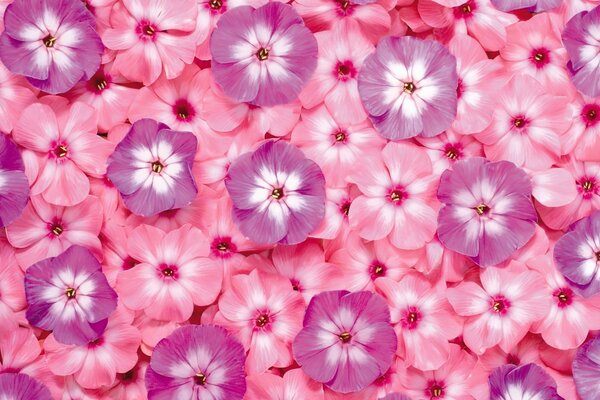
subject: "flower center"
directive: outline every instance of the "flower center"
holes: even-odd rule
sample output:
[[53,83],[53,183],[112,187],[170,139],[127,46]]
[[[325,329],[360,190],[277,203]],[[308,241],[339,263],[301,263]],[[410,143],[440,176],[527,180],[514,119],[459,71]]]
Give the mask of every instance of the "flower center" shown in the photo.
[[58,224],[55,224],[51,226],[51,231],[54,235],[58,237],[59,236],[63,233],[64,230],[63,230],[62,226]]
[[148,25],[143,26],[142,31],[145,35],[149,36],[153,36],[156,32],[154,27],[148,24]]
[[411,330],[416,328],[418,323],[420,319],[420,314],[419,310],[415,307],[411,306],[404,312],[404,316],[401,320],[402,324],[403,327],[408,329]]
[[341,342],[343,343],[347,343],[352,339],[352,335],[348,332],[344,332],[338,335],[338,336]]
[[518,365],[520,364],[520,360],[519,357],[513,354],[508,354],[506,360],[507,363],[509,364]]
[[256,54],[257,58],[261,61],[264,61],[268,59],[269,53],[269,49],[262,47],[261,47]]
[[376,260],[369,267],[369,271],[371,279],[374,280],[378,278],[379,277],[385,276],[386,270],[386,266],[380,262]]
[[587,200],[591,199],[594,195],[598,193],[598,187],[597,182],[595,177],[583,177],[576,181],[578,188],[578,192],[582,194],[583,198]]
[[224,242],[222,242],[217,245],[217,249],[222,252],[224,252],[228,250],[228,244]]
[[95,85],[94,85],[97,90],[100,91],[104,90],[107,86],[107,82],[106,81],[104,78],[98,78],[96,81]]
[[461,11],[465,14],[470,14],[472,11],[470,4],[467,3],[461,6]]
[[490,209],[488,206],[482,203],[477,206],[473,208],[477,213],[477,214],[481,216],[488,213]]
[[65,294],[68,299],[72,299],[75,298],[76,294],[76,289],[70,287],[65,290]]
[[513,125],[518,128],[522,128],[525,124],[526,122],[524,118],[522,117],[518,117],[513,120]]
[[505,314],[510,306],[510,302],[503,296],[498,296],[493,299],[492,303],[492,307],[491,307],[494,312],[500,314]]
[[44,45],[48,48],[52,48],[55,46],[56,38],[49,34],[43,40]]
[[270,322],[269,316],[266,314],[261,314],[255,321],[255,325],[258,327],[263,327],[266,325]]
[[349,200],[341,205],[340,210],[345,216],[347,216],[349,215],[349,211],[351,204],[351,203]]
[[221,8],[223,4],[222,0],[211,0],[209,1],[209,5],[213,10],[217,10]]
[[402,200],[404,196],[404,194],[402,191],[398,190],[393,190],[389,195],[392,202],[398,202]]
[[600,109],[599,105],[593,104],[586,104],[583,108],[581,114],[582,119],[583,119],[586,124],[586,126],[592,126],[598,123],[598,117]]
[[469,1],[461,5],[454,7],[453,10],[455,18],[459,19],[462,18],[469,18],[473,17],[473,13],[476,9],[476,3],[472,1]]
[[54,153],[58,158],[62,158],[68,155],[68,150],[66,146],[64,145],[60,145],[55,148]]
[[573,291],[569,288],[561,288],[556,291],[552,294],[557,298],[558,304],[557,302],[558,306],[562,308],[567,306],[571,304],[573,299]]
[[600,251],[599,251],[595,253],[597,263],[598,262],[600,262]]
[[207,379],[205,374],[201,372],[199,372],[195,374],[194,378],[194,382],[198,385],[204,386],[206,383],[206,381]]
[[405,93],[410,94],[412,94],[415,90],[416,88],[413,82],[405,82],[403,85],[403,89]]
[[156,161],[152,163],[151,167],[153,172],[158,174],[163,170],[164,166],[163,164],[158,161]]
[[184,99],[179,99],[173,107],[173,111],[177,119],[181,121],[190,121],[195,114],[195,111],[192,105],[188,101]]
[[171,268],[167,267],[162,270],[162,274],[167,277],[172,277],[175,273],[175,271]]
[[274,199],[278,200],[282,198],[284,195],[283,188],[274,188],[272,191],[271,195]]
[[340,131],[335,134],[335,138],[336,142],[344,142],[346,139],[346,134],[344,132]]
[[540,68],[544,66],[549,63],[549,51],[543,48],[539,48],[541,49],[534,49],[532,52],[531,58],[532,62],[536,65],[536,67]]
[[340,8],[344,11],[346,11],[350,6],[350,1],[348,0],[339,0],[337,1],[340,6]]
[[438,384],[434,384],[430,390],[432,399],[433,398],[439,398],[443,396],[444,392],[442,387]]

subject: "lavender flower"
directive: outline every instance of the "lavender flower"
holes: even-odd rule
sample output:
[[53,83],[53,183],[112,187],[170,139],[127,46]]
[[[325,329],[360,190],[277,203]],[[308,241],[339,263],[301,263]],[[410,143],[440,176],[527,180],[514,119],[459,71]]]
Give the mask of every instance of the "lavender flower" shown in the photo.
[[0,132],[0,227],[6,226],[20,216],[27,203],[29,196],[29,184],[24,171],[24,165],[20,154],[15,144],[5,135]]
[[557,400],[564,400],[556,391],[556,382],[538,365],[532,363],[518,366],[509,364],[496,368],[489,377],[490,393],[490,400],[520,400],[524,399]]

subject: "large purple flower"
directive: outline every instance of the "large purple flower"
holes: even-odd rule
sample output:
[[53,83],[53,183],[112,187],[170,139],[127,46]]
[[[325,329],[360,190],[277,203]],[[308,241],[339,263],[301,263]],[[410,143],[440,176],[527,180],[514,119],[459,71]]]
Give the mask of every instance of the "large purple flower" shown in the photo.
[[323,218],[325,210],[325,180],[322,172],[318,165],[304,156],[295,146],[283,141],[268,141],[253,152],[244,154],[234,161],[225,180],[225,184],[233,203],[234,219],[243,234],[256,243],[267,244],[281,243],[286,244],[296,244],[305,240],[309,233],[317,227]]
[[572,365],[573,377],[578,395],[585,400],[600,400],[600,339],[597,337],[583,344],[578,350]]
[[366,59],[358,77],[358,88],[362,102],[378,132],[387,139],[396,140],[409,138],[419,135],[429,137],[437,135],[451,126],[457,111],[457,85],[456,60],[442,44],[432,40],[424,40],[412,37],[386,37],[380,41],[375,52]]
[[530,362],[529,364],[518,366],[510,364],[495,368],[489,377],[490,393],[490,400],[521,400],[525,399],[554,400],[565,400],[557,393],[556,386],[556,382],[539,366]]
[[20,216],[27,203],[29,196],[29,184],[24,171],[24,165],[20,154],[16,146],[7,136],[0,132],[0,227],[4,227]]
[[102,271],[100,264],[90,251],[83,247],[74,244],[58,256],[45,259],[29,267],[25,274],[25,289],[27,301],[29,305],[26,316],[30,324],[45,330],[52,330],[57,341],[66,344],[82,345],[99,337],[105,330],[108,316],[117,308],[117,295],[111,287]]
[[215,80],[228,96],[238,101],[248,102],[261,106],[271,106],[288,103],[295,99],[316,68],[318,49],[316,39],[293,8],[289,5],[278,2],[271,2],[257,9],[247,6],[236,7],[227,11],[219,20],[211,38],[210,45],[212,57],[212,70]]
[[245,352],[243,346],[224,329],[218,326],[204,325],[189,325],[180,328],[158,343],[153,352],[150,363],[146,371],[146,383],[149,400],[180,399],[241,400],[246,392],[246,385],[244,368],[245,360]]
[[16,0],[6,8],[4,18],[5,30],[0,37],[0,59],[8,69],[17,74],[24,75],[32,85],[46,92],[54,94],[66,92],[81,80],[91,78],[100,66],[103,47],[101,40],[95,29],[95,19],[80,0]]
[[385,373],[391,365],[397,346],[397,337],[390,323],[390,311],[382,297],[374,293],[366,291],[351,293],[347,291],[328,291],[314,296],[309,304],[305,315],[302,329],[293,342],[294,357],[308,376],[329,386],[332,390],[343,393],[354,392],[363,389]]
[[570,60],[567,66],[572,78],[572,82],[579,91],[588,96],[592,97],[596,97],[600,95],[600,58],[598,54],[600,51],[600,41],[598,38],[597,32],[600,27],[600,5],[589,11],[584,11],[572,17],[567,23],[563,31],[562,36],[563,43],[569,56]]
[[438,199],[446,205],[440,210],[438,217],[438,238],[447,248],[470,257],[479,265],[483,267],[494,266],[506,260],[517,250],[526,244],[533,235],[535,229],[537,218],[531,199],[531,183],[526,173],[509,161],[490,162],[484,158],[476,157],[456,162],[451,170],[446,170],[442,175],[438,190]]
[[151,216],[167,210],[182,208],[193,201],[197,193],[197,188],[191,172],[197,146],[197,139],[192,133],[173,131],[166,125],[150,119],[141,119],[134,123],[126,136],[117,146],[114,153],[109,157],[107,175],[121,194],[127,208],[134,213],[143,216]]
[[47,387],[36,380],[25,374],[19,373],[0,373],[0,399],[6,399],[10,400],[14,399],[19,400],[52,400],[52,397]]
[[523,9],[527,9],[531,12],[537,13],[555,8],[559,6],[564,0],[491,0],[493,5],[498,9],[506,12]]
[[575,290],[584,296],[589,297],[600,292],[600,211],[595,213],[577,222],[570,231],[563,235],[557,242],[554,249],[554,259],[559,270]]

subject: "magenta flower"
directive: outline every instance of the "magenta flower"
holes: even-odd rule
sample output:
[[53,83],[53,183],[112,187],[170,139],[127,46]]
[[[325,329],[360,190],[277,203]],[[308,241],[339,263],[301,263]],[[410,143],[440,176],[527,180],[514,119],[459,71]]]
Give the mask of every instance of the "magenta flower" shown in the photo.
[[[541,367],[533,363],[517,366],[509,364],[496,368],[489,377],[490,393],[490,400],[520,400],[524,399],[557,400],[565,400],[557,392],[556,383],[552,377]],[[582,399],[591,400],[588,396]]]
[[57,341],[62,343],[79,345],[84,344],[99,337],[104,331],[108,322],[107,318],[117,307],[117,295],[108,283],[101,269],[101,265],[88,249],[74,244],[59,256],[49,258],[41,261],[28,268],[25,275],[25,288],[28,305],[26,316],[30,324],[45,330],[52,330]]
[[490,162],[484,158],[476,157],[457,162],[451,170],[446,170],[442,175],[438,190],[438,199],[446,205],[440,210],[438,217],[438,238],[447,248],[470,257],[480,266],[485,267],[496,265],[510,257],[514,252],[524,246],[534,234],[537,217],[531,199],[531,183],[526,173],[512,163],[506,161]]
[[575,224],[573,229],[562,236],[556,243],[554,250],[554,258],[558,269],[564,276],[568,282],[577,292],[586,297],[590,297],[600,292],[600,212],[596,212],[591,215],[581,220]]
[[245,358],[243,346],[228,334],[226,330],[218,326],[202,325],[189,325],[180,328],[158,343],[153,352],[149,366],[146,371],[146,383],[149,400],[172,399],[201,399],[224,400],[241,400],[245,394],[246,388],[244,365]]
[[255,10],[249,6],[242,6],[231,9],[221,17],[212,35],[210,43],[212,58],[212,70],[215,80],[222,88],[225,94],[240,102],[248,102],[261,106],[271,106],[288,103],[295,99],[316,68],[318,52],[316,39],[293,8],[289,5],[278,2],[271,2]]
[[27,203],[29,196],[29,186],[27,178],[24,171],[25,170],[22,158],[15,144],[5,135],[0,132],[0,227],[4,227],[20,216]]
[[578,350],[572,365],[573,377],[577,392],[582,399],[589,400],[600,400],[600,339],[597,337],[582,345]]
[[570,59],[567,68],[571,74],[573,83],[578,90],[584,94],[591,97],[597,97],[600,93],[600,79],[598,79],[598,69],[600,66],[600,58],[596,56],[600,50],[600,42],[598,41],[596,32],[600,23],[600,7],[596,7],[590,11],[584,11],[577,14],[568,21],[562,33],[562,40]]
[[117,146],[114,153],[109,157],[109,164],[107,170],[107,175],[121,194],[127,208],[134,213],[143,216],[151,216],[164,211],[183,207],[189,204],[196,197],[197,189],[191,171],[197,145],[197,138],[191,133],[173,131],[166,125],[150,119],[141,119],[133,124],[126,136]]
[[386,372],[391,365],[397,346],[396,335],[390,323],[390,312],[384,300],[379,295],[366,291],[351,293],[347,291],[327,291],[313,297],[307,309],[304,320],[304,327],[296,337],[293,343],[293,352],[296,360],[309,377],[328,386],[336,392],[345,393],[355,392],[365,388]]
[[0,398],[5,399],[32,400],[52,400],[52,397],[47,387],[36,380],[25,374],[19,373],[7,373],[9,372],[0,374]]
[[268,141],[253,152],[244,154],[232,163],[224,182],[234,205],[234,219],[242,233],[257,243],[272,243],[296,244],[305,240],[309,233],[319,225],[325,213],[325,180],[322,172],[316,163],[308,159],[294,146],[283,141]]
[[24,75],[32,85],[46,92],[54,94],[66,92],[81,80],[91,78],[100,66],[103,49],[101,40],[95,29],[96,25],[94,17],[79,0],[49,0],[45,1],[27,0],[16,0],[6,8],[4,18],[5,30],[0,38],[0,58],[9,70],[17,74]]
[[431,40],[423,40],[411,37],[386,37],[380,41],[375,52],[366,59],[358,76],[358,89],[363,104],[376,128],[383,137],[392,140],[406,139],[419,135],[430,137],[439,134],[451,126],[457,111],[457,89],[458,81],[456,69],[456,60],[442,44]]

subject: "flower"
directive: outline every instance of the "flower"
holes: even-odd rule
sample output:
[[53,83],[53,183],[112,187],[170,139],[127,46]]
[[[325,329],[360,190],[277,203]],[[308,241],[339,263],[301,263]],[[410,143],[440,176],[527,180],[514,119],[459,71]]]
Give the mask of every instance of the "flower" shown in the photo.
[[4,398],[8,399],[31,400],[52,400],[52,397],[47,387],[25,374],[19,373],[2,373],[0,376],[0,395]]
[[32,85],[48,93],[63,93],[69,90],[80,80],[91,78],[99,68],[103,49],[102,43],[95,29],[96,24],[93,17],[80,1],[72,0],[50,0],[42,2],[33,0],[16,0],[8,6],[4,15],[5,30],[0,37],[0,59],[9,70],[20,75],[24,75]]
[[291,342],[301,328],[301,321],[304,308],[304,302],[301,294],[294,290],[289,280],[279,275],[263,273],[255,269],[247,275],[237,275],[231,278],[231,288],[223,293],[218,302],[218,311],[214,319],[214,323],[224,326],[238,338],[248,353],[246,368],[248,374],[261,373],[273,366],[278,367],[287,367],[292,363],[291,350]]
[[194,135],[190,133],[173,131],[166,125],[150,119],[142,119],[135,122],[123,140],[117,145],[115,151],[108,159],[107,175],[121,194],[126,207],[135,214],[146,216],[151,216],[164,211],[183,207],[191,202],[197,194],[197,188],[191,172],[192,165],[196,151],[197,141]]
[[158,343],[153,352],[146,374],[146,382],[149,400],[170,398],[175,399],[184,398],[224,400],[242,400],[246,391],[246,383],[244,377],[244,361],[245,357],[243,348],[223,327],[207,325],[191,325],[180,328]]
[[597,97],[600,93],[600,80],[597,75],[597,71],[600,64],[600,59],[596,56],[600,47],[600,43],[597,38],[596,31],[600,25],[600,7],[596,7],[589,11],[582,11],[571,18],[566,24],[562,33],[562,40],[570,60],[567,67],[574,85],[580,92],[590,97]]
[[442,175],[438,190],[438,199],[446,205],[440,210],[438,218],[438,238],[449,249],[468,256],[479,265],[485,267],[496,265],[506,260],[517,250],[525,245],[534,234],[537,217],[531,201],[531,183],[524,171],[507,161],[490,162],[483,158],[476,157],[456,162],[451,170],[445,171]]
[[318,165],[304,156],[296,147],[283,141],[267,141],[256,150],[242,155],[233,162],[225,179],[225,185],[233,203],[234,220],[242,233],[256,243],[267,244],[279,243],[286,244],[295,244],[304,241],[309,233],[319,225],[325,213],[325,179]]
[[533,13],[538,13],[552,9],[557,7],[561,5],[561,0],[492,0],[492,4],[498,9],[504,11],[511,11],[521,9],[526,9]]
[[5,135],[0,132],[0,201],[1,205],[0,210],[0,227],[8,225],[21,215],[28,201],[29,195],[29,185],[25,171],[24,163],[18,150],[14,143]]
[[83,247],[75,245],[70,247],[60,255],[43,260],[29,267],[25,275],[25,292],[29,306],[26,313],[27,319],[31,325],[47,330],[52,330],[57,341],[66,344],[72,344],[81,345],[98,338],[103,332],[106,326],[109,315],[117,308],[117,294],[109,285],[101,269],[100,264],[90,251]]
[[596,400],[600,399],[600,364],[599,360],[600,348],[600,339],[597,337],[588,341],[579,348],[572,365],[572,373],[578,395],[583,399],[590,400]]
[[198,10],[195,0],[180,0],[176,2],[172,2],[157,0],[148,0],[143,2],[132,0],[126,0],[116,3],[111,12],[110,21],[111,26],[102,33],[102,40],[108,49],[117,51],[113,68],[129,80],[141,82],[145,85],[149,85],[156,81],[163,72],[169,80],[180,75],[185,65],[193,62],[195,54],[197,37],[195,33]]
[[336,392],[345,393],[355,392],[366,387],[386,372],[391,365],[397,345],[396,335],[390,324],[390,315],[388,307],[380,296],[371,292],[327,291],[314,296],[309,304],[304,318],[303,327],[294,340],[293,347],[294,357],[307,375],[313,379],[326,385]]
[[248,392],[246,396],[247,400],[277,400],[286,398],[297,399],[324,400],[323,388],[321,384],[310,379],[303,373],[301,369],[294,369],[287,372],[281,377],[275,375],[269,372],[258,375],[247,376]]
[[489,377],[490,393],[490,400],[517,400],[526,399],[565,400],[556,392],[556,382],[541,367],[536,364],[531,363],[519,366],[511,365],[506,365],[496,368]]
[[209,244],[205,235],[198,229],[187,224],[178,229],[166,232],[149,225],[141,225],[130,233],[127,246],[129,255],[140,263],[119,273],[116,287],[124,304],[132,310],[144,310],[145,314],[154,319],[180,322],[189,319],[192,314],[194,305],[204,306],[212,303],[220,292],[223,276],[223,271],[220,265],[209,259]]
[[36,94],[24,78],[11,72],[0,62],[0,132],[11,132],[15,124],[18,120],[22,111],[28,106],[36,101]]
[[600,274],[599,270],[600,260],[600,212],[596,212],[577,222],[572,230],[564,234],[556,243],[554,250],[554,257],[558,270],[562,273],[573,289],[585,297],[589,297],[600,292]]
[[457,112],[457,87],[456,60],[442,44],[431,40],[424,40],[406,36],[407,37],[386,37],[380,41],[375,52],[366,59],[358,75],[358,90],[364,106],[378,132],[384,137],[391,140],[407,139],[419,135],[428,137],[435,136],[451,126]]
[[19,315],[27,306],[23,284],[23,274],[17,263],[13,248],[3,240],[0,243],[0,259],[2,262],[0,265],[0,338],[8,336],[16,331],[19,325]]
[[571,104],[573,116],[573,123],[562,139],[563,141],[563,152],[569,154],[573,155],[575,159],[582,161],[600,161],[600,155],[596,150],[600,145],[600,99],[584,96],[577,94]]
[[242,6],[231,9],[220,18],[211,37],[210,45],[212,57],[212,72],[215,80],[229,97],[242,102],[248,102],[261,106],[271,106],[288,103],[295,99],[314,71],[317,63],[317,42],[313,35],[304,25],[302,20],[291,6],[278,2],[273,2],[256,9],[249,6]]

